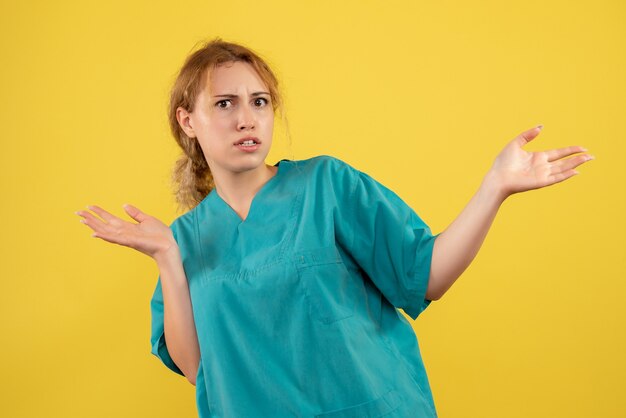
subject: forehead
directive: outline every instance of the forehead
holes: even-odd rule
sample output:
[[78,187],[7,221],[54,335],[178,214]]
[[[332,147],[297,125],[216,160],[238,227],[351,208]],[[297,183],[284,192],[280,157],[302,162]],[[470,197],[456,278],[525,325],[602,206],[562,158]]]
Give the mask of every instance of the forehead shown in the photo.
[[237,94],[237,92],[249,92],[267,89],[265,84],[258,74],[250,64],[246,62],[238,61],[223,63],[211,70],[207,79],[206,88],[210,94]]

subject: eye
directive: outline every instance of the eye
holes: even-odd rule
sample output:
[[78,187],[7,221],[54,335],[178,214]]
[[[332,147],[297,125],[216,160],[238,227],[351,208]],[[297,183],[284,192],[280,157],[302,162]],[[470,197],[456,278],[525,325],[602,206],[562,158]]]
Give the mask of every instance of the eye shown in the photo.
[[[259,107],[261,107],[267,105],[269,102],[270,101],[263,97],[259,97],[253,101]],[[261,104],[259,104],[259,101],[261,101]]]
[[226,99],[219,101],[216,103],[216,107],[217,106],[221,108],[227,108],[224,106],[219,105],[222,103],[231,102],[231,100],[229,99]]

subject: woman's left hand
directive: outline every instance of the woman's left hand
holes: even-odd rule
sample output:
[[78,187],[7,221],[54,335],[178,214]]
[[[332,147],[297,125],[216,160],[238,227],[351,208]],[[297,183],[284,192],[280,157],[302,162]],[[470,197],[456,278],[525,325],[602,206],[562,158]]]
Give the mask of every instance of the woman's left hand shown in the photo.
[[516,193],[548,186],[567,179],[579,173],[574,168],[595,157],[588,154],[578,155],[572,158],[562,159],[573,154],[587,151],[582,146],[571,146],[547,151],[531,152],[526,151],[521,148],[540,134],[541,125],[522,133],[508,143],[496,158],[486,178],[498,189],[504,198]]

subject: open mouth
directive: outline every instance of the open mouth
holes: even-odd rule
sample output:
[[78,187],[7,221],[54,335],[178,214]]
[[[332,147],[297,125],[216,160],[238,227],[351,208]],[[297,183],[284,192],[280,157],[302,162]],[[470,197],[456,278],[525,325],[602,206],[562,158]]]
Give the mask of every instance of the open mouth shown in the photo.
[[235,145],[239,146],[248,147],[254,146],[260,144],[255,140],[246,140],[235,144]]
[[261,141],[256,137],[248,136],[250,137],[241,138],[238,142],[234,143],[235,147],[244,152],[252,153],[256,151],[260,148]]
[[252,136],[248,136],[246,137],[240,138],[236,143],[235,141],[234,145],[239,146],[253,146],[261,143],[261,142],[258,137]]

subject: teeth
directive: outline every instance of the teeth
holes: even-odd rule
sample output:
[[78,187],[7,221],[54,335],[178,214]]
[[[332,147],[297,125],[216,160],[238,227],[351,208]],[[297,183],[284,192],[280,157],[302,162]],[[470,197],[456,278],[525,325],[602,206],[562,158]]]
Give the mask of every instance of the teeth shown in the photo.
[[256,144],[257,143],[253,140],[248,140],[244,141],[240,144],[248,146]]

